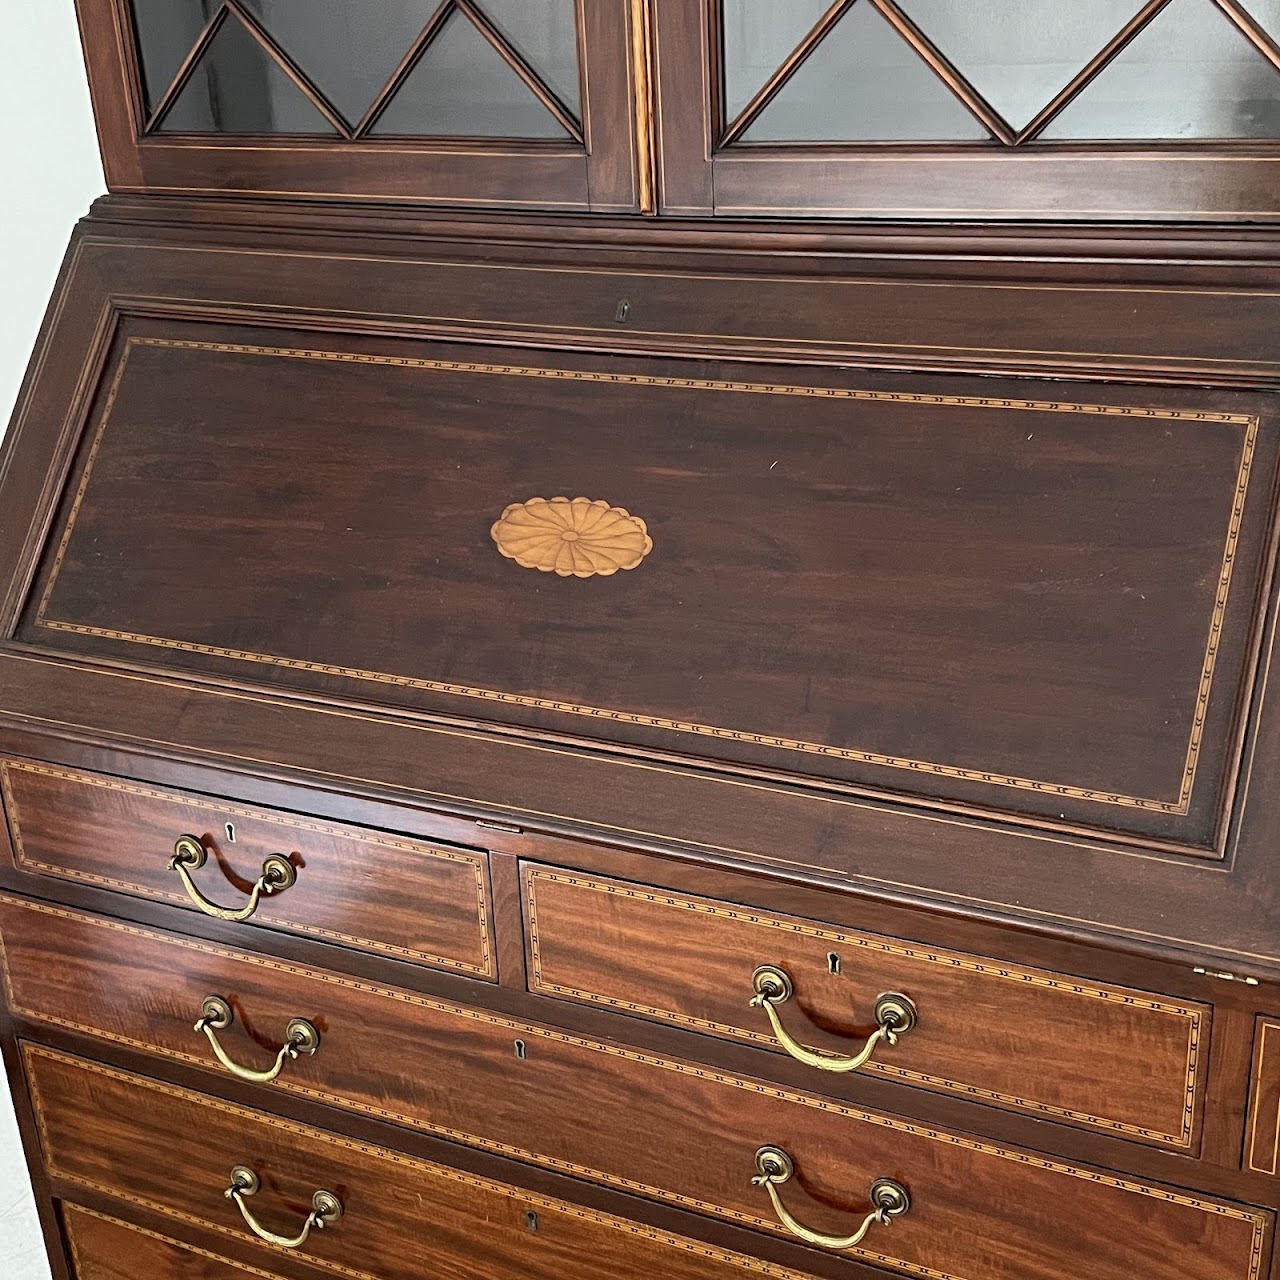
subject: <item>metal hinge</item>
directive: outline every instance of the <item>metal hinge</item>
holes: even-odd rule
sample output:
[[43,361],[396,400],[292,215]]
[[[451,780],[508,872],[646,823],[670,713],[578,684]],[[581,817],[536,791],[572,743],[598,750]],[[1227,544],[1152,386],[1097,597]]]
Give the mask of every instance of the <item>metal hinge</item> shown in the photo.
[[1233,972],[1212,970],[1201,966],[1196,966],[1192,971],[1197,974],[1227,981],[1239,982],[1251,986],[1259,985],[1258,979],[1252,977],[1234,974]]

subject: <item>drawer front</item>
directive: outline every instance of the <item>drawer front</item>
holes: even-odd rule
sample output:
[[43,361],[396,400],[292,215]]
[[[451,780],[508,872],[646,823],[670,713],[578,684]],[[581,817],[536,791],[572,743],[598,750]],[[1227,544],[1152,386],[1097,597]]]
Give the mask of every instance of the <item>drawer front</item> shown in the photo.
[[[752,1007],[754,971],[760,966],[777,966],[792,982],[795,995],[775,1007],[785,1032],[802,1046],[848,1059],[858,1054],[875,1028],[874,1003],[881,993],[902,993],[915,1005],[919,1022],[892,1045],[880,1040],[861,1070],[1186,1151],[1198,1138],[1208,1043],[1209,1007],[915,944],[565,870],[526,865],[522,870],[529,936],[531,989],[783,1050],[762,1006]],[[815,1067],[815,1085],[826,1075]]]
[[64,1233],[73,1261],[75,1280],[279,1280],[278,1274],[260,1268],[232,1263],[206,1250],[77,1205],[64,1204],[62,1213]]
[[20,870],[97,885],[197,910],[197,905],[170,864],[179,837],[193,835],[207,852],[207,862],[190,874],[197,891],[216,905],[243,910],[268,856],[283,856],[295,869],[295,883],[261,899],[251,918],[253,922],[484,979],[496,980],[487,860],[483,854],[74,770],[23,761],[0,761],[0,778],[17,864]]
[[208,1067],[213,1055],[191,1023],[206,993],[221,995],[237,1014],[225,1040],[235,1056],[269,1062],[291,1017],[306,1018],[321,1031],[318,1051],[288,1064],[274,1087],[746,1225],[784,1234],[765,1190],[752,1183],[759,1148],[775,1144],[794,1156],[798,1176],[785,1190],[790,1209],[818,1232],[840,1235],[866,1214],[871,1182],[887,1175],[906,1185],[914,1202],[909,1214],[856,1251],[914,1274],[970,1280],[1128,1280],[1178,1276],[1179,1280],[1256,1280],[1271,1222],[1264,1213],[1105,1174],[810,1095],[433,999],[51,907],[0,900],[0,931],[5,941],[10,1000],[17,1014]]
[[1251,1171],[1275,1175],[1280,1173],[1280,1018],[1260,1017],[1257,1021],[1251,1079],[1251,1095],[1245,1167]]
[[[1240,745],[1239,708],[1252,680],[1253,638],[1268,570],[1269,484],[1280,443],[1272,397],[1204,389],[865,371],[615,353],[561,352],[129,316],[122,320],[16,638],[63,656],[151,664],[196,676],[590,738],[604,750],[811,778],[847,789],[1169,842],[1213,856]],[[603,274],[586,284],[611,314],[622,295],[656,318],[674,285]],[[721,292],[724,317],[754,306],[752,284],[697,279],[688,289]],[[347,451],[355,422],[366,473],[354,484]],[[264,307],[280,303],[279,272],[257,286]],[[690,838],[695,820],[669,813],[667,834]],[[522,292],[491,271],[482,291]],[[546,300],[539,297],[533,332],[545,333]],[[838,848],[819,864],[849,870]],[[543,753],[546,774],[569,766]],[[248,269],[228,256],[216,270]]]
[[[229,1238],[258,1243],[224,1194],[236,1165],[250,1166],[260,1175],[262,1187],[245,1202],[264,1227],[279,1234],[298,1231],[317,1189],[333,1190],[344,1206],[341,1219],[310,1237],[295,1255],[342,1275],[368,1280],[420,1280],[429,1275],[461,1280],[639,1280],[732,1280],[745,1274],[803,1280],[801,1273],[482,1177],[416,1159],[41,1048],[26,1046],[25,1055],[46,1160],[52,1175],[63,1183],[122,1198]],[[168,1275],[237,1280],[244,1274],[267,1275],[274,1256],[287,1256],[284,1249],[263,1243],[266,1270],[90,1271],[79,1280],[167,1280]]]

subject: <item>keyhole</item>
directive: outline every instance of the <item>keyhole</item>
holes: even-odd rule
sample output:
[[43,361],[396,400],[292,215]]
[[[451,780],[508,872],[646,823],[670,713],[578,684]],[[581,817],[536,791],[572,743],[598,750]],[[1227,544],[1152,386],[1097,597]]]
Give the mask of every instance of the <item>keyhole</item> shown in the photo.
[[615,314],[615,322],[621,324],[627,321],[631,307],[629,299],[624,298],[618,302]]
[[514,1043],[515,1056],[521,1060],[527,1060],[527,1048],[524,1041],[517,1039]]
[[538,1231],[538,1218],[536,1212],[531,1211],[527,1211],[525,1215],[525,1224],[528,1230],[533,1231]]
[[236,841],[235,825],[228,821],[225,825],[225,830],[228,842],[233,845]]
[[838,954],[834,952],[829,952],[827,958],[830,973],[837,976],[840,972],[840,966],[841,962]]

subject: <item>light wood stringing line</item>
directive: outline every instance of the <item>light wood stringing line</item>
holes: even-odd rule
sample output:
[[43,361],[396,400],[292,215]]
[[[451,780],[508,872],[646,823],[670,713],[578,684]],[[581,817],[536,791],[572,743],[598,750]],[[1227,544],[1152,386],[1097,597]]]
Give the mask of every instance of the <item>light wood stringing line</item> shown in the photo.
[[[848,879],[870,885],[919,891],[921,886],[819,864],[798,862],[747,849],[682,838],[676,841],[683,848],[739,857],[748,863],[801,867],[826,877]],[[321,779],[329,786],[335,782],[384,789],[385,779],[372,778],[202,746],[199,755],[214,760],[282,768]],[[504,806],[482,798],[399,783],[395,790],[434,801],[482,806],[487,813],[509,815],[512,820],[534,817],[584,826],[582,818],[532,808]],[[1225,956],[1234,963],[1244,958],[1271,964],[1276,957],[1270,953],[1224,949],[1202,939],[1188,939],[1106,922],[1106,928],[1118,935],[1171,942],[1196,948],[1199,954]],[[203,695],[256,704],[298,707],[297,703],[256,690],[226,689],[215,685],[199,689]],[[672,838],[666,834],[590,820],[584,824],[595,832],[666,841]],[[1007,908],[1007,903],[925,886],[924,890],[940,900],[973,906]],[[383,718],[334,706],[306,706],[308,713],[360,722],[383,723]],[[1094,926],[1100,921],[1023,905],[1019,910],[1031,918]],[[480,739],[476,732],[406,721],[396,727],[443,736]],[[1024,841],[1082,849],[1083,842],[1031,829],[1020,836]],[[775,793],[782,789],[765,783],[711,774],[708,779],[718,785]],[[173,689],[173,682],[138,672],[111,670],[108,678]],[[83,723],[25,712],[25,722],[75,732],[85,729]],[[15,662],[57,667],[64,662],[29,652],[0,653],[0,663]],[[1172,860],[1169,856],[1118,846],[1106,848],[1106,855],[1165,862]],[[853,808],[875,808],[874,804],[840,795],[819,793],[810,798],[818,802]],[[147,747],[173,748],[171,741],[115,730],[114,738]],[[960,817],[928,812],[911,812],[910,819],[963,827],[972,825]],[[657,764],[619,757],[614,766],[661,773],[682,773]],[[507,746],[556,755],[577,754],[550,745],[513,739]],[[1216,874],[1231,874],[1229,864],[1201,864],[1196,870],[1208,870]]]
[[[750,1273],[772,1277],[776,1280],[812,1280],[809,1276],[764,1261],[651,1228],[645,1225],[530,1192],[516,1186],[496,1182],[439,1165],[400,1156],[394,1163],[407,1165],[427,1174],[499,1194],[539,1210],[589,1222],[736,1267]],[[73,1203],[70,1209],[214,1260],[232,1265],[269,1280],[281,1280],[278,1276],[237,1261],[233,1262],[196,1246]],[[242,1232],[161,1208],[160,1212],[239,1239],[244,1239]],[[321,1131],[286,1125],[309,1139],[332,1141]],[[382,1148],[368,1147],[365,1152],[379,1158],[388,1159],[392,1154]],[[334,1264],[320,1263],[351,1275],[365,1275]],[[262,1119],[259,1113],[244,1111],[244,1117],[253,1120]],[[95,1184],[88,1184],[110,1195],[111,1189]],[[277,1247],[253,1239],[274,1252]],[[280,1249],[281,1256],[291,1256],[291,1251]],[[361,1149],[362,1144],[349,1143],[355,1149]],[[202,1095],[194,1095],[201,1101],[205,1101]]]

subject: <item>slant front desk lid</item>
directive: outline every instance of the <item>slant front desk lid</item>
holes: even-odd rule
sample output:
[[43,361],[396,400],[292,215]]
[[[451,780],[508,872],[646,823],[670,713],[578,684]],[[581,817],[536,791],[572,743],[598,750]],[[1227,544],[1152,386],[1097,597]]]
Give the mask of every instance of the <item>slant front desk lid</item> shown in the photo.
[[454,344],[335,339],[247,327],[131,322],[122,327],[20,635],[34,645],[418,710],[430,710],[895,792],[1208,844],[1219,812],[1263,557],[1267,484],[1276,442],[1261,399],[1231,394],[576,356]]
[[[258,767],[300,769],[345,787],[364,783],[633,843],[698,849],[831,875],[963,892],[1021,907],[1028,881],[997,852],[1018,831],[1018,858],[1057,860],[1071,919],[1095,919],[1087,863],[1113,877],[1098,893],[1128,912],[1136,873],[1209,887],[1231,877],[1271,574],[1277,435],[1274,397],[1257,390],[789,364],[626,349],[611,354],[474,335],[372,333],[355,324],[152,312],[142,305],[115,309],[78,381],[83,410],[50,427],[46,495],[32,525],[0,689],[9,713]],[[30,401],[34,417],[71,398],[66,372]],[[322,758],[321,709],[346,758]],[[890,815],[927,815],[905,841]],[[32,430],[14,456],[39,457]],[[850,813],[876,829],[844,831]],[[943,849],[967,831],[965,853]]]

